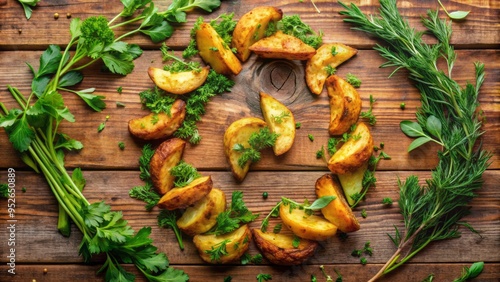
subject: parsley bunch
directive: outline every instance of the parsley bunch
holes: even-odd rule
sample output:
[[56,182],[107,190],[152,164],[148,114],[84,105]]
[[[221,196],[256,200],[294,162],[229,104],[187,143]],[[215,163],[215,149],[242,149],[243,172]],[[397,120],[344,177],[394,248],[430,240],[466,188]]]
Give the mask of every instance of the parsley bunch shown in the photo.
[[[387,41],[388,47],[378,45],[374,48],[388,61],[381,66],[407,69],[411,78],[420,92],[422,105],[416,113],[416,122],[404,121],[400,124],[402,130],[407,136],[416,138],[410,146],[409,151],[432,141],[443,147],[438,153],[439,161],[430,179],[426,180],[425,185],[420,185],[418,176],[410,176],[404,181],[399,181],[400,197],[398,202],[404,221],[403,229],[395,228],[395,235],[390,237],[397,248],[394,254],[376,275],[369,281],[374,281],[405,263],[432,242],[459,237],[458,225],[463,216],[469,213],[469,203],[475,196],[475,191],[481,188],[483,182],[482,175],[488,166],[491,154],[483,150],[478,143],[481,134],[482,116],[477,112],[479,91],[484,79],[484,64],[475,63],[475,85],[468,82],[462,88],[452,77],[452,69],[457,56],[450,42],[452,32],[451,23],[438,17],[438,11],[429,10],[422,22],[429,32],[437,38],[439,44],[429,45],[422,40],[423,32],[416,32],[399,13],[395,0],[380,0],[380,14],[376,16],[365,16],[355,4],[348,5],[340,3],[346,9],[340,13],[346,16],[345,21],[355,24],[357,29]],[[446,63],[445,69],[439,69],[437,62],[442,58]]]
[[[316,49],[320,47],[322,43],[323,31],[316,32],[308,25],[302,21],[299,15],[292,15],[288,16],[286,15],[278,22],[276,27],[272,26],[269,28],[276,28],[286,34],[291,35],[300,39],[300,40]],[[268,31],[270,32],[275,33],[272,31]]]

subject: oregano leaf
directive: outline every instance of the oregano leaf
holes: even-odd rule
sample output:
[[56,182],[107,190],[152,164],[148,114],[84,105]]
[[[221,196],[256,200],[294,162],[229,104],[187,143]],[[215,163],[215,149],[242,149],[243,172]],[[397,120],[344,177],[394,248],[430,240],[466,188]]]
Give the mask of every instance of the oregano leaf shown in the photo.
[[442,129],[442,125],[440,120],[436,117],[433,115],[432,115],[428,117],[426,123],[426,127],[429,132],[430,133],[436,137],[440,138]]

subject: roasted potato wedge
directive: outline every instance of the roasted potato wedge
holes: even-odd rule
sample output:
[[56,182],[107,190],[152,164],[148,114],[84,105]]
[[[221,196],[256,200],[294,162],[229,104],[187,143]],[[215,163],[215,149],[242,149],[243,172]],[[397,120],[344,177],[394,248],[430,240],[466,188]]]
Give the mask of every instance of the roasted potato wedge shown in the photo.
[[342,189],[336,179],[333,178],[331,174],[325,174],[316,181],[315,190],[318,198],[325,196],[335,196],[336,198],[325,207],[321,211],[325,218],[336,226],[340,230],[345,233],[356,231],[360,229],[360,225],[344,196]]
[[213,184],[210,176],[206,176],[204,177],[200,177],[194,180],[189,184],[187,186],[175,188],[172,189],[162,196],[158,203],[158,206],[169,210],[182,209],[186,208],[194,204],[200,200],[208,194],[212,189]]
[[224,151],[234,177],[239,182],[243,181],[249,169],[251,162],[249,161],[242,167],[237,163],[242,153],[238,152],[233,149],[236,144],[240,144],[246,147],[250,147],[248,141],[252,133],[257,133],[261,129],[267,126],[266,122],[261,119],[253,117],[246,117],[233,122],[226,130],[224,136]]
[[284,154],[291,148],[294,142],[296,130],[295,120],[291,111],[283,104],[273,97],[261,91],[260,96],[260,104],[263,115],[266,122],[272,132],[278,134],[275,144],[273,147],[274,154],[277,156]]
[[340,43],[332,43],[330,44],[323,44],[312,58],[307,61],[305,72],[306,82],[312,93],[319,95],[323,91],[323,87],[327,77],[329,76],[326,67],[328,66],[335,68],[358,53],[356,49]]
[[272,263],[278,265],[298,265],[303,263],[313,256],[319,244],[317,241],[305,239],[301,239],[298,248],[293,247],[294,236],[291,234],[285,234],[265,233],[258,229],[252,229],[252,233],[255,244],[263,255]]
[[282,10],[275,7],[265,6],[261,6],[253,9],[242,16],[238,22],[233,32],[233,36],[231,46],[237,49],[236,56],[243,62],[247,61],[251,53],[249,49],[250,46],[265,36],[265,32],[270,22],[276,22],[281,20],[283,14]]
[[206,66],[199,71],[191,70],[193,71],[186,71],[174,73],[159,68],[151,67],[148,68],[148,74],[151,79],[159,88],[164,90],[172,94],[180,95],[192,92],[202,85],[206,80],[208,76],[210,67]]
[[330,99],[330,116],[329,133],[332,135],[341,135],[349,130],[351,126],[357,122],[362,106],[362,102],[358,93],[354,87],[342,78],[336,75],[332,75],[326,79],[326,86],[328,95]]
[[182,158],[183,152],[186,145],[185,141],[179,138],[171,138],[161,143],[157,148],[150,161],[150,169],[151,179],[155,189],[159,194],[163,195],[173,188],[175,177],[169,171],[178,164]]
[[[251,239],[251,232],[248,225],[243,225],[235,231],[223,235],[205,234],[197,235],[193,237],[193,241],[201,257],[205,262],[215,264],[223,264],[233,262],[237,260],[248,250]],[[215,248],[219,247],[224,241],[226,245],[225,249],[227,254],[221,257],[220,260],[214,261],[212,260],[210,255],[208,252]]]
[[241,62],[238,59],[227,44],[225,44],[223,40],[212,26],[207,23],[202,23],[196,31],[196,40],[199,52],[200,55],[204,62],[210,65],[213,70],[220,74],[231,75],[231,74],[235,75],[239,74],[242,68]]
[[336,226],[324,218],[316,215],[310,215],[306,214],[304,210],[296,208],[290,210],[290,206],[282,204],[280,207],[280,216],[285,226],[286,226],[297,236],[306,239],[318,241],[323,241],[335,235],[337,230],[337,226]]
[[328,162],[328,167],[333,174],[342,174],[355,171],[368,161],[373,152],[373,140],[369,128],[363,122],[359,122],[356,126],[355,130],[351,133],[351,137],[341,146],[339,150],[332,155]]
[[204,233],[211,229],[216,223],[216,217],[226,209],[226,197],[223,191],[214,187],[210,192],[210,193],[194,204],[194,206],[188,207],[182,215],[177,221],[177,225],[181,231],[190,236]]
[[169,115],[165,113],[152,113],[140,118],[131,119],[128,124],[129,133],[143,140],[153,140],[166,138],[170,136],[181,126],[186,114],[186,104],[183,100],[177,99],[172,105]]
[[351,194],[352,195],[359,193],[363,190],[363,181],[364,175],[368,168],[368,160],[361,167],[357,169],[352,172],[348,172],[344,174],[337,175],[340,183],[344,192],[344,194],[348,202],[351,207],[355,202],[355,200],[351,198]]
[[308,60],[316,53],[316,49],[306,44],[301,40],[293,36],[284,33],[278,30],[276,33],[268,37],[266,37],[258,41],[249,47],[249,50],[263,58],[281,59],[292,60]]

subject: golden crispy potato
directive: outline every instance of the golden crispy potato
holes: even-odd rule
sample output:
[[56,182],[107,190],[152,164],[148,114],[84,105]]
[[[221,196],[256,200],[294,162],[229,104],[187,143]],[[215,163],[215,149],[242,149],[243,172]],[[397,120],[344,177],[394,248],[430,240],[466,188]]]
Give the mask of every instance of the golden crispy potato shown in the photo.
[[151,79],[159,88],[164,90],[170,93],[180,95],[185,94],[191,92],[195,90],[202,85],[206,80],[208,76],[210,67],[206,66],[199,71],[191,70],[193,71],[186,71],[174,73],[159,68],[151,67],[148,68],[148,74]]
[[351,126],[357,122],[362,106],[362,102],[358,93],[354,87],[342,78],[336,75],[333,75],[327,78],[326,83],[327,92],[330,98],[330,116],[329,133],[332,135],[341,135],[349,130]]
[[364,175],[368,168],[368,160],[361,167],[357,169],[352,172],[348,172],[344,174],[337,175],[344,192],[344,194],[348,202],[351,207],[355,202],[355,200],[351,198],[351,194],[352,195],[359,193],[363,190],[363,181]]
[[256,42],[265,36],[265,32],[270,22],[276,22],[281,20],[283,14],[282,10],[275,7],[265,6],[261,6],[253,9],[242,16],[238,22],[233,32],[232,42],[231,45],[237,50],[236,55],[242,62],[246,62],[250,55],[249,47]]
[[200,177],[194,180],[189,184],[187,186],[175,188],[172,189],[162,196],[158,203],[158,206],[169,210],[182,209],[186,208],[194,204],[200,200],[208,194],[212,189],[213,184],[210,176],[206,176],[204,177]]
[[333,174],[342,174],[355,171],[368,161],[373,152],[373,140],[369,128],[362,121],[356,125],[355,131],[351,132],[351,137],[341,146],[339,150],[332,155],[328,162],[328,167]]
[[186,145],[185,141],[179,138],[171,138],[161,143],[155,151],[150,161],[150,172],[153,185],[157,192],[162,195],[168,192],[174,185],[175,176],[171,175],[170,170],[177,165],[182,158],[183,152]]
[[330,44],[323,44],[312,58],[307,61],[305,73],[306,78],[306,82],[311,92],[318,95],[322,92],[325,81],[328,76],[328,72],[326,71],[326,67],[336,68],[338,66],[349,59],[357,53],[356,49],[340,43],[332,43]]
[[295,120],[292,113],[285,105],[266,93],[260,92],[260,105],[265,120],[270,129],[274,133],[279,134],[273,147],[274,154],[277,156],[284,154],[291,148],[294,142],[296,130]]
[[181,126],[186,114],[186,104],[183,100],[177,99],[172,105],[169,115],[165,113],[151,113],[143,117],[130,120],[128,126],[129,132],[133,135],[144,140],[153,140],[166,138],[170,136]]
[[272,263],[278,265],[298,265],[303,263],[312,256],[313,256],[319,244],[317,241],[314,241],[305,239],[301,239],[298,247],[296,249],[292,244],[294,236],[290,234],[285,234],[265,233],[258,229],[252,229],[253,238],[256,245],[263,255]]
[[190,236],[207,232],[215,225],[217,216],[226,209],[226,197],[223,191],[214,187],[210,192],[210,193],[194,204],[194,206],[188,207],[182,215],[177,221],[177,225],[181,231]]
[[[251,232],[248,225],[243,225],[235,231],[223,235],[205,234],[196,235],[193,237],[193,241],[201,257],[205,262],[215,264],[223,264],[236,261],[248,250],[251,239]],[[221,246],[222,242],[226,244],[225,249],[228,254],[221,256],[219,260],[212,260],[209,252],[214,249]]]
[[243,181],[248,171],[252,161],[249,161],[242,167],[237,163],[242,153],[238,152],[233,149],[236,144],[241,144],[246,148],[250,147],[248,141],[253,132],[258,134],[259,130],[267,126],[266,122],[261,119],[253,117],[246,117],[233,122],[226,130],[224,136],[224,151],[234,177],[239,182]]
[[316,49],[306,44],[301,40],[293,36],[284,33],[278,30],[276,33],[268,37],[266,37],[258,41],[249,47],[249,50],[255,53],[260,57],[266,58],[293,60],[308,60],[316,53]]
[[211,66],[213,70],[220,74],[228,75],[232,74],[236,75],[239,74],[242,68],[241,63],[231,50],[211,25],[207,23],[202,23],[196,31],[196,40],[200,56],[203,60],[205,62]]
[[315,190],[318,198],[325,196],[335,196],[336,198],[325,207],[321,211],[325,218],[336,226],[341,231],[346,233],[356,231],[360,229],[360,225],[345,198],[343,194],[342,189],[336,179],[333,178],[331,174],[325,174],[316,181]]
[[282,204],[280,207],[280,216],[285,226],[286,226],[297,236],[306,239],[319,241],[323,241],[331,237],[336,234],[337,228],[336,226],[324,218],[316,215],[310,215],[306,214],[304,210],[298,208],[290,210],[290,206]]

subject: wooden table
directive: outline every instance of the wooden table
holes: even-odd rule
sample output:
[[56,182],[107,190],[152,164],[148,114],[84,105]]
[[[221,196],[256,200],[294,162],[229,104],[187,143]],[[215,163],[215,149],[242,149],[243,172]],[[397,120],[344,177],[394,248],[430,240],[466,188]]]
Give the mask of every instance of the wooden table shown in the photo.
[[[310,281],[311,273],[324,282],[319,266],[325,265],[327,272],[335,278],[334,269],[338,270],[346,281],[365,281],[376,273],[396,249],[386,235],[394,233],[393,225],[401,226],[401,217],[397,204],[388,207],[380,203],[384,197],[398,198],[397,179],[413,174],[425,179],[437,163],[437,146],[426,145],[409,154],[406,150],[411,141],[399,130],[399,121],[407,119],[413,120],[420,96],[403,70],[388,79],[392,69],[379,69],[384,60],[372,48],[376,41],[365,34],[351,30],[338,13],[341,8],[335,1],[315,0],[321,13],[316,12],[310,1],[287,0],[279,1],[223,1],[221,8],[211,14],[204,14],[205,19],[212,19],[222,13],[235,13],[235,20],[255,6],[272,5],[281,8],[285,14],[300,14],[303,20],[314,28],[324,30],[324,42],[342,42],[358,49],[360,53],[337,69],[339,75],[354,74],[363,80],[359,92],[363,100],[363,112],[369,108],[369,94],[377,98],[373,111],[378,121],[371,129],[376,144],[385,142],[385,151],[393,158],[379,163],[376,187],[367,193],[367,200],[354,210],[361,223],[361,229],[342,241],[337,237],[321,243],[320,249],[306,264],[294,267],[275,267],[268,264],[243,266],[210,266],[202,262],[189,238],[185,237],[186,250],[180,251],[172,231],[157,227],[158,208],[146,213],[143,203],[129,197],[128,192],[133,186],[143,184],[139,178],[138,161],[143,143],[131,137],[127,129],[128,120],[146,113],[140,106],[138,93],[153,86],[145,71],[150,66],[162,66],[160,44],[152,44],[144,36],[135,36],[128,41],[138,43],[146,51],[136,62],[135,72],[125,77],[102,73],[99,64],[84,70],[85,79],[77,89],[96,87],[98,93],[105,96],[108,108],[100,113],[93,112],[72,95],[65,93],[65,102],[76,117],[77,123],[62,125],[62,131],[83,142],[85,147],[80,153],[70,153],[65,160],[68,168],[81,167],[87,180],[84,193],[90,202],[105,200],[116,210],[122,210],[125,217],[136,230],[143,226],[152,226],[155,245],[168,256],[172,265],[188,272],[191,281],[222,281],[225,276],[232,276],[234,281],[256,281],[256,274],[272,273],[272,281]],[[212,99],[199,126],[203,140],[198,146],[187,146],[183,159],[198,168],[203,175],[211,175],[215,185],[229,194],[235,190],[243,190],[245,201],[253,212],[267,214],[282,195],[301,201],[314,198],[314,182],[328,171],[323,160],[316,158],[315,154],[329,139],[327,128],[329,112],[327,95],[312,96],[304,86],[302,62],[291,63],[296,80],[282,80],[283,87],[266,84],[267,76],[255,74],[260,66],[289,70],[285,62],[262,61],[252,56],[235,79],[236,84],[231,93],[225,93]],[[386,281],[421,281],[431,273],[435,273],[435,281],[449,281],[459,276],[463,267],[477,261],[486,262],[484,271],[476,281],[500,281],[500,160],[499,155],[500,133],[500,2],[479,0],[444,1],[449,10],[471,10],[465,22],[453,22],[453,43],[459,55],[454,70],[454,78],[462,84],[474,78],[473,62],[480,61],[486,63],[486,79],[480,95],[481,107],[487,119],[483,141],[484,148],[493,153],[490,167],[484,174],[484,185],[471,205],[471,213],[466,219],[481,233],[480,237],[461,227],[462,237],[433,244],[412,259],[410,263],[386,277]],[[7,273],[8,225],[7,200],[0,200],[0,281],[102,281],[102,276],[94,274],[101,264],[85,265],[77,253],[82,234],[73,226],[71,238],[64,238],[57,231],[57,202],[43,179],[24,165],[11,147],[6,135],[3,131],[0,135],[0,182],[6,182],[8,167],[16,170],[16,276]],[[72,18],[101,14],[110,18],[120,11],[121,5],[119,0],[102,1],[88,0],[56,1],[42,0],[34,10],[31,20],[27,21],[17,1],[8,0],[0,6],[0,100],[10,108],[15,105],[5,86],[9,84],[18,88],[24,93],[29,92],[32,76],[25,62],[37,67],[40,54],[50,44],[66,45],[69,38],[69,12]],[[293,149],[279,158],[266,151],[241,185],[234,181],[223,154],[222,139],[225,129],[232,121],[245,116],[260,116],[257,94],[261,90],[269,92],[289,106],[302,126],[298,131]],[[400,10],[417,29],[422,29],[418,19],[428,10],[439,7],[435,0],[400,1]],[[188,44],[190,30],[199,13],[189,14],[187,24],[178,27],[166,44],[180,51]],[[364,267],[350,252],[361,248],[367,240],[371,242],[373,253]],[[364,12],[377,12],[378,1],[356,1]],[[160,9],[165,9],[171,1],[155,1]],[[98,134],[97,127],[109,116],[105,129]],[[119,150],[118,142],[125,142],[125,150]],[[117,101],[125,103],[125,108],[114,106]],[[270,194],[266,201],[261,196],[265,190]],[[263,216],[250,226],[259,226]],[[308,133],[316,137],[312,143],[308,138]],[[362,209],[366,211],[367,218],[360,217]],[[399,109],[402,102],[406,103],[406,110]],[[249,253],[257,254],[253,244]],[[133,266],[125,266],[136,274]],[[120,95],[117,91],[118,87],[124,88]],[[54,12],[61,16],[54,20]]]

